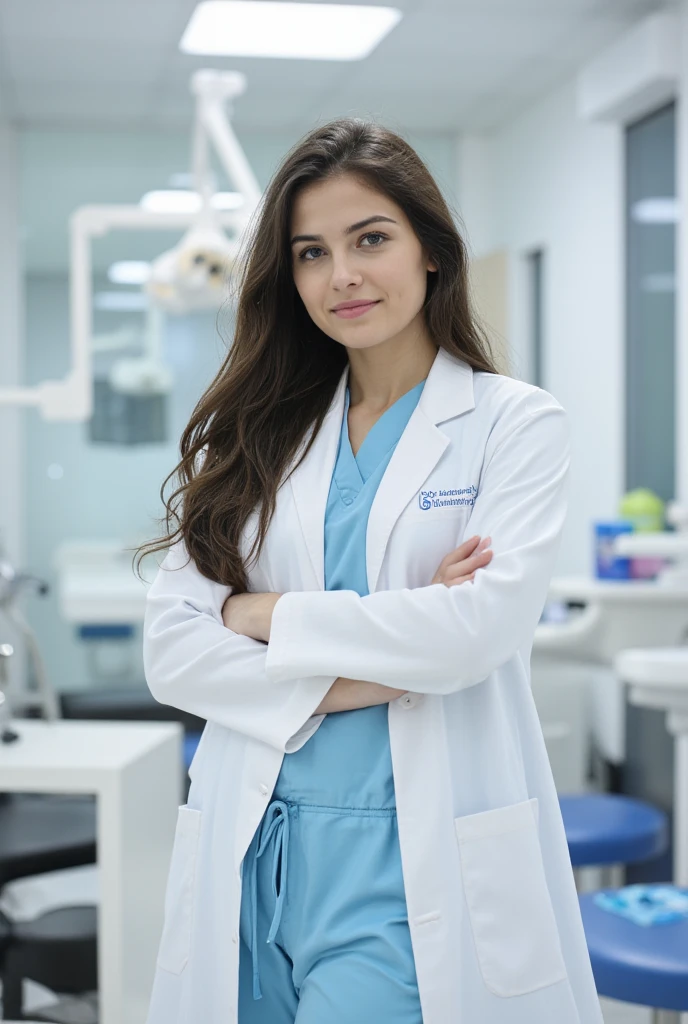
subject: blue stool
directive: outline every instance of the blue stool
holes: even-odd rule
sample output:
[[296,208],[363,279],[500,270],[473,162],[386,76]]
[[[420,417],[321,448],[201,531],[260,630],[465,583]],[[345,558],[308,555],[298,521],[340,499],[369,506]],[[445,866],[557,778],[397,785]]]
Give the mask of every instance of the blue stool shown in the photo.
[[202,732],[190,732],[184,734],[183,745],[183,753],[185,770],[187,773],[193,759],[201,737]]
[[607,868],[616,864],[626,864],[648,860],[663,853],[667,849],[669,841],[668,818],[663,811],[643,801],[620,794],[604,793],[587,793],[558,796],[577,887],[580,889],[580,873],[575,869],[585,866],[602,866]]
[[688,1010],[688,918],[647,927],[596,906],[593,901],[595,893],[585,893],[578,896],[597,991],[599,995],[630,1003],[652,1007],[652,1024],[679,1024],[680,1013]]

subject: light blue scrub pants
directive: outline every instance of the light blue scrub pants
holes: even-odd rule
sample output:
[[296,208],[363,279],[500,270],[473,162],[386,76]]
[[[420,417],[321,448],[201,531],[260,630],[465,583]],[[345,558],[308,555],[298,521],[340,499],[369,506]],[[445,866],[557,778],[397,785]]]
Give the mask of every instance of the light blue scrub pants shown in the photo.
[[326,716],[315,735],[298,751],[285,757],[273,796],[243,861],[240,941],[239,1024],[422,1024],[402,873],[387,722],[388,704]]

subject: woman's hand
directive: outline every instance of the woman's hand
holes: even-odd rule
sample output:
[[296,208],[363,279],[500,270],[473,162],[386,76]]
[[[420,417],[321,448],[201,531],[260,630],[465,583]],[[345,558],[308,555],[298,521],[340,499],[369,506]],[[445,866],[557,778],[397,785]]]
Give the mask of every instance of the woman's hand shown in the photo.
[[444,583],[447,587],[474,580],[476,569],[486,566],[492,560],[493,552],[487,548],[492,537],[488,537],[481,541],[478,534],[468,540],[445,556],[430,584]]
[[282,595],[277,593],[262,592],[260,593],[245,593],[229,596],[222,607],[222,617],[225,627],[235,632],[266,643],[269,641],[272,616],[275,605]]

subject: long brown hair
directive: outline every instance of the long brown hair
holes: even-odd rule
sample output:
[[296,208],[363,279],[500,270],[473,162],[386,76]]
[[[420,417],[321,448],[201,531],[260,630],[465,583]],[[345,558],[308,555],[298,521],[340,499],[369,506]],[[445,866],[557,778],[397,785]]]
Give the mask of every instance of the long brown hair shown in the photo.
[[[420,157],[402,137],[375,122],[341,117],[311,131],[290,150],[269,183],[247,237],[247,247],[240,274],[234,338],[219,371],[198,402],[180,439],[180,462],[164,481],[160,493],[167,513],[160,519],[167,535],[137,548],[137,570],[143,557],[182,539],[201,574],[240,593],[248,590],[248,575],[240,550],[240,539],[249,515],[261,504],[257,533],[248,558],[261,549],[275,507],[276,493],[309,428],[314,428],[301,458],[306,456],[326,414],[348,359],[345,347],[325,334],[310,318],[294,285],[290,244],[291,215],[296,194],[308,184],[348,173],[390,198],[401,207],[438,270],[429,274],[423,310],[427,329],[435,344],[481,371],[497,373],[488,338],[470,309],[467,250],[438,186]],[[164,488],[174,479],[177,487],[167,499]]]

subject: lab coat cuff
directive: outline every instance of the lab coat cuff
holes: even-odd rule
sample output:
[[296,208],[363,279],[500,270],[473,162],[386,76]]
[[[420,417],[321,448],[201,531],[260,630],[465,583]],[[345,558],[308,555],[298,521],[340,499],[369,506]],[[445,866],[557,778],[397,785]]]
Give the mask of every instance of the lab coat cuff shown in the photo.
[[296,684],[292,681],[293,691],[280,717],[281,746],[285,753],[292,753],[301,748],[316,731],[326,716],[325,714],[315,714],[316,710],[330,689],[336,678],[332,676],[317,676],[299,680]]
[[269,641],[266,654],[265,667],[266,676],[273,682],[279,683],[299,680],[294,689],[285,712],[284,727],[296,730],[286,734],[290,737],[285,741],[284,753],[292,753],[301,748],[316,731],[326,716],[315,711],[337,678],[331,675],[300,678],[286,667],[295,602],[291,600],[298,595],[289,593],[280,598],[273,611]]
[[294,674],[288,667],[289,641],[290,635],[293,634],[293,615],[295,608],[295,599],[299,596],[297,592],[291,592],[282,595],[275,605],[273,610],[265,663],[265,673],[272,682],[282,683],[299,677],[299,673]]

